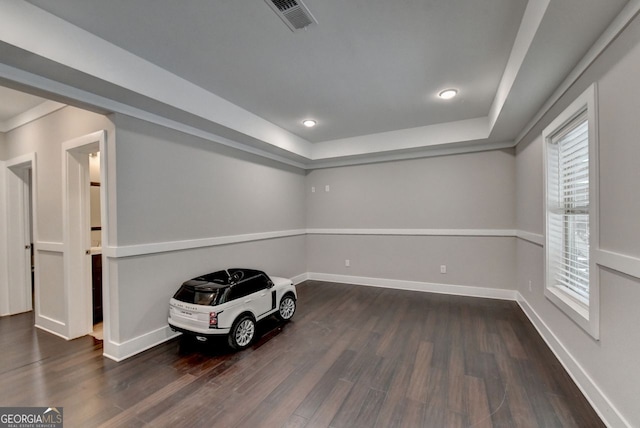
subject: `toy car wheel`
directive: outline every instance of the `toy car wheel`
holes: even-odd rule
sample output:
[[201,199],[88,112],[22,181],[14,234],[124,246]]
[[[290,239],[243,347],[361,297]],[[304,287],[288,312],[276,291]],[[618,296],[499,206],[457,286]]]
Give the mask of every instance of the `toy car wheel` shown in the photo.
[[235,322],[229,334],[228,342],[231,347],[239,350],[248,347],[251,343],[255,336],[256,326],[254,319],[248,315],[244,315]]
[[285,295],[281,300],[279,307],[278,316],[281,320],[286,321],[290,320],[293,316],[295,312],[296,308],[296,302],[292,295]]

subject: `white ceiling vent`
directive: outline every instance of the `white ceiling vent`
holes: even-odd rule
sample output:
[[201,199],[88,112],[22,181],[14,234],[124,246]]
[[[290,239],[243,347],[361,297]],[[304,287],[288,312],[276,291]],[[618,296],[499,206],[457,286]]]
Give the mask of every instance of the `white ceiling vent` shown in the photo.
[[299,0],[265,0],[265,1],[292,31],[297,31],[317,22],[307,7]]

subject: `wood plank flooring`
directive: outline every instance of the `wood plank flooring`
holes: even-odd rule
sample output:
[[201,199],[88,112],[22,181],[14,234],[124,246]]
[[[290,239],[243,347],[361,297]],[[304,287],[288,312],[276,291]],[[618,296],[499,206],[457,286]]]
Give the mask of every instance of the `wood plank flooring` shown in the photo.
[[177,338],[118,364],[103,357],[101,342],[89,336],[69,342],[33,328],[33,314],[0,318],[0,406],[62,406],[66,427],[140,427],[336,427],[601,427],[601,421],[514,301],[510,302],[308,281],[298,286],[299,296],[298,309],[291,323],[283,324],[271,318],[259,324],[261,338],[250,348],[241,352],[231,352],[221,339],[206,344]]

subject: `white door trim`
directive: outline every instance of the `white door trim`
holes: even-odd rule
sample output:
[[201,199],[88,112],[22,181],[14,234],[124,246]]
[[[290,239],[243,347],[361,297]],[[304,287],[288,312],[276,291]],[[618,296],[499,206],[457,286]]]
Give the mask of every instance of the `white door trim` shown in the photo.
[[8,255],[7,236],[8,228],[7,230],[8,200],[6,192],[6,165],[5,161],[0,160],[0,201],[2,202],[2,206],[0,206],[0,316],[8,315],[9,311],[8,298],[9,300],[8,279],[7,265]]
[[[86,335],[92,332],[91,293],[91,255],[86,253],[90,248],[89,173],[89,152],[101,151],[101,163],[104,163],[104,153],[106,137],[106,131],[102,130],[73,139],[62,144],[63,203],[64,282],[65,302],[65,308],[67,319],[67,332],[66,337],[70,339]],[[105,199],[105,187],[101,185],[101,201],[104,207]],[[108,303],[103,300],[103,311],[108,312]],[[102,233],[102,242],[106,244],[104,227]],[[101,180],[106,172],[101,167]]]

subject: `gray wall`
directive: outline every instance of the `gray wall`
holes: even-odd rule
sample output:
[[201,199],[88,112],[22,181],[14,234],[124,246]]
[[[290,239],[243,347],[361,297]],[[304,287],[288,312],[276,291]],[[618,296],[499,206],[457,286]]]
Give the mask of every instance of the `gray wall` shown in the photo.
[[5,160],[6,160],[6,153],[5,142],[6,136],[5,138],[5,133],[0,132],[0,161]]
[[[307,228],[361,228],[494,229],[509,229],[515,225],[514,205],[515,189],[514,183],[515,166],[513,150],[474,153],[317,170],[309,172],[307,180]],[[330,185],[330,192],[325,192],[325,185]],[[312,186],[316,187],[316,193],[309,191]]]
[[304,228],[303,171],[147,123],[122,116],[117,116],[118,135],[117,142],[118,245],[125,245],[180,240]]
[[[515,238],[473,236],[478,231],[489,229],[513,229],[515,224],[515,158],[512,150],[505,150],[317,170],[308,173],[306,185],[307,205],[307,227],[311,229],[400,229],[471,230],[468,236],[421,236],[421,231],[412,236],[364,235],[342,235],[330,233],[308,236],[308,268],[310,272],[492,288],[513,289],[515,277]],[[441,264],[447,264],[447,274],[440,274]],[[351,267],[345,267],[345,259],[350,259]],[[330,185],[330,192],[325,191],[325,185]]]
[[[640,357],[640,336],[637,329],[640,324],[640,279],[636,276],[640,269],[640,199],[637,195],[640,182],[640,145],[637,140],[640,133],[640,86],[638,80],[640,65],[640,19],[635,20],[517,147],[516,161],[517,177],[517,225],[519,229],[543,235],[544,221],[542,139],[541,131],[545,126],[593,82],[597,82],[599,126],[600,200],[600,249],[595,249],[596,257],[602,249],[631,257],[625,264],[613,266],[607,263],[591,274],[600,276],[600,341],[595,341],[543,296],[544,247],[522,240],[517,243],[517,283],[519,292],[569,355],[572,363],[583,369],[586,375],[631,426],[640,426],[640,409],[637,404],[640,396],[640,373],[636,367]],[[532,292],[528,288],[528,281],[532,281]]]
[[113,302],[118,308],[120,323],[112,333],[113,340],[121,343],[165,327],[167,302],[182,281],[214,270],[237,266],[249,266],[264,269],[271,275],[291,277],[305,273],[305,239],[303,235],[199,248],[198,239],[304,229],[305,221],[303,171],[132,118],[116,115],[115,120],[117,128],[116,158],[117,180],[117,246],[122,248],[143,246],[153,243],[171,246],[177,242],[186,242],[190,249],[109,259],[109,267],[117,292]]

